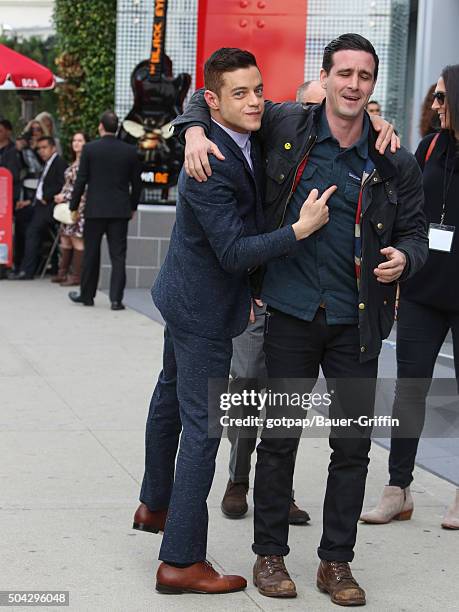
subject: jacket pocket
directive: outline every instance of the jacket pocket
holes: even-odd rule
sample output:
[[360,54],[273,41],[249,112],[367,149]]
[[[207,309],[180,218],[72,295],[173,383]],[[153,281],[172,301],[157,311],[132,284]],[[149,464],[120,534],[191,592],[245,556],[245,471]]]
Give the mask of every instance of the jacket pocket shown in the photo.
[[277,153],[273,153],[267,158],[266,169],[266,173],[268,177],[278,185],[284,184],[292,167],[291,161],[286,160]]
[[385,205],[380,207],[371,214],[370,223],[376,236],[379,238],[379,242],[382,247],[390,246],[393,228],[396,212],[396,205],[391,203],[386,203]]
[[265,202],[265,207],[277,201],[281,193],[285,191],[287,186],[287,182],[292,170],[291,162],[289,162],[278,154],[273,153],[266,159],[266,179]]

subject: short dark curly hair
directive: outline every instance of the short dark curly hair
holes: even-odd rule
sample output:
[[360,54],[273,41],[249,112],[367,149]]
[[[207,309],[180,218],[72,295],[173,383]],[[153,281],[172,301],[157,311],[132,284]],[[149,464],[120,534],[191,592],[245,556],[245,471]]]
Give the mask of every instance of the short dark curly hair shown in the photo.
[[218,94],[223,84],[223,73],[229,72],[248,67],[253,66],[257,67],[256,57],[251,52],[237,48],[220,48],[213,53],[207,60],[204,67],[204,80],[205,88]]

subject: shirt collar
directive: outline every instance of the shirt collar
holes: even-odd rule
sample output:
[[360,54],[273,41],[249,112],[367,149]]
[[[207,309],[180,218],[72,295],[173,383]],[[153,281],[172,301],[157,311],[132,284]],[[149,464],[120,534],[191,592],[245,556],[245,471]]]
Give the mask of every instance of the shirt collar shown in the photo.
[[247,146],[247,143],[250,138],[251,134],[250,132],[244,133],[240,133],[230,129],[216,121],[212,117],[212,121],[215,123],[231,137],[242,150]]
[[[366,113],[364,113],[362,133],[358,141],[346,149],[347,152],[354,148],[359,156],[363,159],[367,159],[368,155],[369,118]],[[327,118],[326,119],[325,105],[323,105],[320,112],[317,135],[317,143],[321,142],[329,138],[334,138],[330,130]]]
[[57,155],[58,155],[57,150],[49,159],[46,163],[45,166],[47,168],[49,168],[52,163]]

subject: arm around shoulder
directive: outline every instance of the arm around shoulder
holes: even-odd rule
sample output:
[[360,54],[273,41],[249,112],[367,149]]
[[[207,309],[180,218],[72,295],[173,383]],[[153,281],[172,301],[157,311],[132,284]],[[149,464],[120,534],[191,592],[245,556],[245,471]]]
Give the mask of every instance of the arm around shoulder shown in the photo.
[[210,115],[209,108],[204,98],[204,89],[202,88],[195,91],[188,103],[184,112],[171,122],[174,127],[174,135],[177,135],[180,141],[184,142],[185,133],[188,128],[198,125],[202,127],[208,135],[210,128]]

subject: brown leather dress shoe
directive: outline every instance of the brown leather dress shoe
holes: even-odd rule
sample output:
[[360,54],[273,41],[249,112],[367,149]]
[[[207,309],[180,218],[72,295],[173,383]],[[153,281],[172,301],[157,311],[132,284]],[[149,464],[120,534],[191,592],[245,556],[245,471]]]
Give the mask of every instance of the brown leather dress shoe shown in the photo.
[[133,523],[133,529],[154,533],[163,532],[167,515],[167,510],[150,511],[144,503],[141,503],[135,513]]
[[220,594],[240,591],[245,589],[247,585],[246,581],[243,577],[234,575],[222,575],[217,572],[208,561],[203,561],[192,564],[189,567],[181,568],[174,567],[163,562],[159,566],[156,577],[156,590],[161,593],[166,594],[194,593],[207,594]]
[[333,603],[343,606],[352,606],[365,605],[366,601],[365,596],[365,592],[353,577],[350,568],[349,563],[345,562],[325,561],[321,559],[317,575],[317,586],[321,591],[329,594]]
[[247,497],[248,489],[248,485],[243,483],[234,483],[229,479],[224,496],[221,503],[221,509],[224,515],[229,518],[242,518],[248,511]]
[[288,598],[292,598],[297,596],[295,583],[291,579],[289,574],[285,566],[283,556],[273,555],[268,555],[264,556],[258,555],[253,570],[253,584],[257,587],[260,594],[270,597]]

